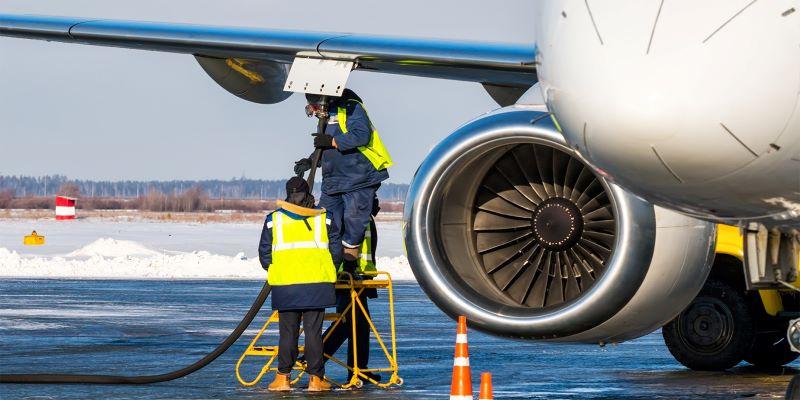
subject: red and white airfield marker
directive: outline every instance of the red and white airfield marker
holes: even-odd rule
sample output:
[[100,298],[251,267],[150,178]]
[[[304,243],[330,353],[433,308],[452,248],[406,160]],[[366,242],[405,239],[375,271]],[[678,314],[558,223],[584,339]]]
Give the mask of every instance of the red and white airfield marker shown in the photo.
[[55,203],[55,210],[56,220],[71,220],[76,218],[76,198],[69,197],[63,196],[56,196]]

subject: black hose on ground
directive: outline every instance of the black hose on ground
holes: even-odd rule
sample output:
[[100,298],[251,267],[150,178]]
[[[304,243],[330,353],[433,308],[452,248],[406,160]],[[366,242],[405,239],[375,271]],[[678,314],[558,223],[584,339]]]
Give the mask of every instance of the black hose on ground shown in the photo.
[[206,366],[217,358],[236,342],[256,316],[270,293],[271,289],[270,285],[265,282],[264,286],[248,312],[227,338],[210,353],[196,362],[179,370],[157,375],[131,376],[96,375],[62,374],[46,374],[42,373],[26,374],[0,374],[0,383],[35,384],[128,384],[132,385],[149,384],[169,381],[183,377],[195,372]]

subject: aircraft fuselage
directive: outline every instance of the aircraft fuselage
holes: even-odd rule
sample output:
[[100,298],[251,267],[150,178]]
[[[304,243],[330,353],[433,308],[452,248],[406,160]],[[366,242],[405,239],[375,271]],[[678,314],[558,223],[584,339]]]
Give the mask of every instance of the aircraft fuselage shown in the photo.
[[537,25],[537,70],[545,101],[557,118],[568,143],[611,180],[656,203],[706,219],[729,222],[754,221],[774,226],[800,226],[800,1],[745,1],[673,2],[564,1],[540,3]]

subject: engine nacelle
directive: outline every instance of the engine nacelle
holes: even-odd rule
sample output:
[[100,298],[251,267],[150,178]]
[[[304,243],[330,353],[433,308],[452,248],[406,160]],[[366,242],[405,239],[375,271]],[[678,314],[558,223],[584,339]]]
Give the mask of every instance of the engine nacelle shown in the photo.
[[411,185],[405,212],[405,243],[412,270],[428,296],[449,316],[467,315],[472,326],[485,332],[510,337],[575,342],[611,342],[635,338],[655,330],[678,314],[699,292],[709,272],[714,253],[715,225],[656,207],[604,179],[567,146],[548,113],[513,105],[467,123],[439,144],[421,165]]

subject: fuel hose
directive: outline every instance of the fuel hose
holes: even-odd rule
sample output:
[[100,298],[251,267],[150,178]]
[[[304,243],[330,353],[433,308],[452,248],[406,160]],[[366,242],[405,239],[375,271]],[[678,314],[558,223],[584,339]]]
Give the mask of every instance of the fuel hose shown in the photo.
[[18,374],[0,374],[0,383],[33,384],[117,384],[136,385],[149,384],[169,381],[183,377],[195,372],[208,365],[226,351],[230,346],[234,344],[255,318],[271,291],[270,285],[265,282],[263,288],[247,313],[238,325],[223,342],[218,345],[213,351],[194,363],[179,370],[157,375],[127,376],[101,375],[73,374],[40,373]]

